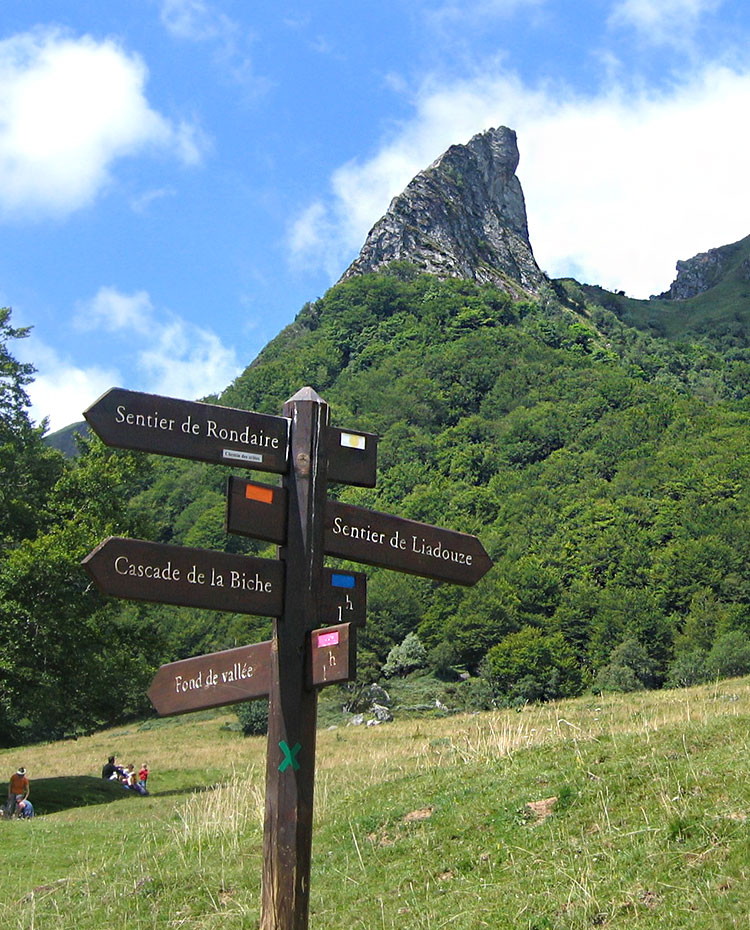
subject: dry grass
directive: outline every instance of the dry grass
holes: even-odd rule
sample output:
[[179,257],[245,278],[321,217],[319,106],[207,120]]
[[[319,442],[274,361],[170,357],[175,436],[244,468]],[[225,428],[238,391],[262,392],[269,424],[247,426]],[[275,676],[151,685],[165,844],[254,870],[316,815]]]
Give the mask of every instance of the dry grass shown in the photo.
[[[343,727],[318,732],[315,805],[315,912],[310,927],[422,928],[530,927],[653,926],[674,930],[739,926],[728,915],[747,902],[741,844],[750,808],[742,766],[732,770],[732,760],[748,757],[743,720],[750,718],[750,679],[687,690],[584,698],[514,711],[403,720],[377,727]],[[0,766],[26,765],[33,778],[97,773],[110,752],[129,762],[148,761],[154,776],[153,797],[67,810],[26,824],[7,824],[6,863],[21,863],[18,891],[0,906],[0,925],[20,930],[94,930],[122,921],[137,929],[244,930],[257,922],[266,745],[263,738],[244,739],[220,727],[234,717],[230,711],[207,719],[184,717],[149,728],[126,727],[67,743],[0,751]],[[734,740],[723,757],[723,719]]]

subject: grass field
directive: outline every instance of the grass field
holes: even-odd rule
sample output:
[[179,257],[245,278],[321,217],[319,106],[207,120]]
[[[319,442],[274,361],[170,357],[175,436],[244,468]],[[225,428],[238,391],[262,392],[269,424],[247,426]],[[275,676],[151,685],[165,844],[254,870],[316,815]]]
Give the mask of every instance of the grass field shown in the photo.
[[[618,928],[671,930],[747,928],[750,913],[749,764],[750,681],[742,679],[689,690],[586,698],[515,711],[406,720],[376,727],[346,727],[319,731],[310,923],[312,930],[429,930]],[[231,712],[151,721],[69,742],[0,751],[0,772],[8,776],[20,763],[27,767],[39,816],[29,822],[0,822],[4,882],[0,894],[0,926],[5,930],[104,930],[111,927],[238,930],[257,927],[259,911],[265,741],[228,730]],[[97,777],[110,752],[124,762],[150,763],[152,796],[131,797]]]

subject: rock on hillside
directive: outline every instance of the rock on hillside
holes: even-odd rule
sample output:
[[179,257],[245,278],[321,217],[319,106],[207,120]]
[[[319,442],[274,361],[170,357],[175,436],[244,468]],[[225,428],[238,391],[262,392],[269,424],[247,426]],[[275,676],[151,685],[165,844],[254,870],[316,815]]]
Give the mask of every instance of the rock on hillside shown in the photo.
[[676,262],[677,276],[667,291],[657,296],[657,299],[683,300],[702,294],[718,284],[721,280],[729,275],[740,278],[744,281],[750,281],[750,258],[747,253],[750,236],[748,238],[698,254],[687,260]]
[[385,214],[372,228],[358,257],[343,275],[342,280],[355,275],[379,270],[393,261],[407,261],[438,277],[457,277],[498,285],[515,296],[537,292],[547,279],[536,263],[529,240],[525,204],[520,182],[515,174],[519,159],[515,132],[504,126],[475,135],[466,145],[453,145],[430,166],[415,177],[401,194],[394,198]]

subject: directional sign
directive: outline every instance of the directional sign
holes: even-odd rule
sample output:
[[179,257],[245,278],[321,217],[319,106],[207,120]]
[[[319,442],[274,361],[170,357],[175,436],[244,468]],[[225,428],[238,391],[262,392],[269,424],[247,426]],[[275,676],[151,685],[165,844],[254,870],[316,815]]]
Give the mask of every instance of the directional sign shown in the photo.
[[360,627],[365,625],[366,617],[366,602],[367,578],[364,573],[327,568],[323,568],[322,590],[323,608],[322,622],[350,623],[354,626]]
[[226,529],[230,533],[248,536],[281,544],[286,541],[287,493],[285,488],[252,482],[232,475],[228,482]]
[[[216,707],[267,696],[270,690],[272,641],[258,643],[161,665],[146,693],[160,716],[167,716]],[[308,679],[308,687],[317,687],[349,680],[356,675],[354,630],[347,623],[311,632],[308,644],[310,675]]]
[[285,418],[225,407],[112,388],[83,413],[90,426],[105,444],[115,447],[279,473],[287,472],[289,421]]
[[224,705],[266,696],[270,689],[271,661],[271,641],[258,643],[162,665],[156,674],[147,693],[158,714],[165,716]]
[[388,514],[329,500],[326,507],[324,547],[327,554],[444,581],[473,586],[490,568],[493,563],[477,537],[425,524]]
[[338,482],[357,486],[374,487],[376,483],[377,434],[348,431],[333,427],[328,427],[328,461],[327,480],[333,482]]
[[318,686],[336,682],[352,680],[356,675],[356,641],[354,628],[347,623],[325,629],[312,631],[310,635],[310,662],[308,666],[308,686]]
[[283,611],[283,562],[194,548],[176,546],[110,536],[83,559],[83,565],[102,593],[123,598],[257,615],[279,617]]

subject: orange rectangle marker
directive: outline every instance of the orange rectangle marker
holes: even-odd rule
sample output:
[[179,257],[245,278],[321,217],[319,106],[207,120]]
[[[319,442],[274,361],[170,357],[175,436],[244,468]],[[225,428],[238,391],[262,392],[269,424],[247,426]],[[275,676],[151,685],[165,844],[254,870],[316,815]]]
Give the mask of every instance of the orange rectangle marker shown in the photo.
[[264,486],[248,483],[245,485],[245,498],[267,504],[272,504],[274,499],[274,489]]

